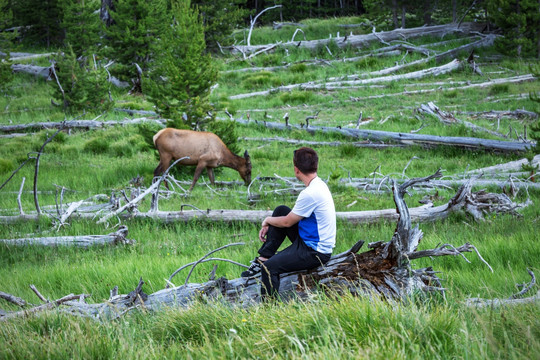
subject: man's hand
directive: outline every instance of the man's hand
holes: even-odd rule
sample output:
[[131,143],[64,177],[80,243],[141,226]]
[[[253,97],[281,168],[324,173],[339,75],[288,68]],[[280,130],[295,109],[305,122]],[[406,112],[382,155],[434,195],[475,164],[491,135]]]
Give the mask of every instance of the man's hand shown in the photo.
[[259,238],[262,242],[266,242],[266,238],[269,227],[268,225],[263,225],[259,233]]

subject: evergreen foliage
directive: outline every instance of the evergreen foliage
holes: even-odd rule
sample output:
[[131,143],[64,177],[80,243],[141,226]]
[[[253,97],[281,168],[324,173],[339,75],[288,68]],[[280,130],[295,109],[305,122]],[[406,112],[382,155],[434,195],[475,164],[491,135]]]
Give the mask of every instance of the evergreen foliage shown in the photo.
[[147,71],[154,56],[152,44],[157,41],[170,22],[167,16],[167,0],[156,0],[152,1],[142,0],[119,0],[114,2],[114,9],[109,10],[114,23],[105,29],[105,40],[106,46],[104,50],[105,55],[116,62],[115,66],[110,69],[119,79],[128,81],[136,77],[137,71],[135,64],[139,65],[143,71],[143,73]]
[[98,45],[100,41],[99,36],[101,26],[99,15],[95,11],[99,8],[100,4],[98,0],[66,0],[62,5],[64,15],[62,25],[66,32],[65,42],[70,44],[75,54],[79,56],[85,54],[91,54],[96,52]]
[[205,38],[207,48],[215,51],[218,47],[218,43],[223,46],[230,45],[234,39],[229,35],[240,25],[251,11],[240,6],[245,5],[246,0],[231,0],[218,2],[210,0],[194,0],[192,4],[197,6],[203,19]]
[[[0,51],[4,53],[3,57],[5,57],[5,60],[0,54],[0,91],[3,91],[6,87],[13,79],[13,75],[11,67],[11,62],[7,59],[9,59],[9,52],[12,47],[12,40],[17,36],[17,32],[6,32],[2,31],[0,34]],[[0,0],[0,29],[4,29],[8,27],[12,20],[12,14],[11,10],[7,6],[8,0]]]
[[174,0],[172,6],[173,24],[155,44],[154,51],[161,54],[155,61],[155,65],[148,76],[143,82],[143,91],[155,105],[157,112],[162,116],[171,120],[169,125],[176,128],[203,128],[203,122],[211,120],[212,116],[208,114],[212,109],[208,99],[210,92],[210,87],[217,81],[217,71],[210,56],[205,50],[205,43],[203,26],[197,8],[191,8],[189,0]]
[[535,56],[540,57],[540,17],[539,4],[537,0],[487,0],[487,7],[490,18],[502,31],[504,37],[499,38],[495,41],[499,51],[506,54],[524,57],[529,56]]
[[44,45],[48,47],[61,44],[63,40],[64,34],[61,24],[63,16],[62,8],[59,0],[19,0],[15,1],[11,1],[9,6],[13,13],[13,26],[24,26],[21,32],[25,41],[31,44]]
[[114,104],[109,94],[110,88],[110,84],[106,70],[98,67],[90,57],[83,57],[80,62],[69,44],[64,54],[57,57],[55,66],[57,78],[64,92],[62,92],[57,82],[52,80],[49,84],[53,87],[53,97],[64,105],[64,110],[68,113],[73,113],[79,111],[85,111],[100,112],[110,110]]

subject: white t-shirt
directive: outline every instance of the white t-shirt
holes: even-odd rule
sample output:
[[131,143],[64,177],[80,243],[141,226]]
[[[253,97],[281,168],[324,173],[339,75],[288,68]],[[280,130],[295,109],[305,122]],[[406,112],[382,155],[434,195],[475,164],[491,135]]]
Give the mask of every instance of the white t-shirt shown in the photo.
[[336,234],[336,217],[335,208],[332,196],[325,182],[317,176],[310,183],[308,187],[301,191],[291,212],[304,218],[298,224],[300,236],[308,246],[321,253],[330,254],[335,246]]

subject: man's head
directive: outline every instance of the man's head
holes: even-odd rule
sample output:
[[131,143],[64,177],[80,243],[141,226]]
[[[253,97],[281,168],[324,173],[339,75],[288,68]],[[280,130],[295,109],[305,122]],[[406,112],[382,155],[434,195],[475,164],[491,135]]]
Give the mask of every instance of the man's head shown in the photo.
[[293,162],[294,166],[301,172],[306,175],[309,174],[316,173],[318,168],[318,156],[316,152],[312,149],[308,147],[302,147],[294,151]]

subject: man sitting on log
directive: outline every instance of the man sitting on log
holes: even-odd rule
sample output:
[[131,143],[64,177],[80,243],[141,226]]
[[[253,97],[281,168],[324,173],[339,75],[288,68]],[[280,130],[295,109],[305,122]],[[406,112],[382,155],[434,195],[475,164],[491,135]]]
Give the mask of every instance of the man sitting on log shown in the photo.
[[[318,155],[312,148],[302,147],[294,151],[293,161],[295,177],[304,183],[306,187],[299,195],[292,210],[283,204],[274,209],[272,216],[264,218],[258,238],[264,243],[258,251],[259,255],[252,261],[250,268],[242,273],[242,277],[255,277],[260,271],[262,281],[261,294],[264,298],[269,297],[277,297],[280,283],[280,274],[293,271],[308,270],[324,264],[330,259],[332,251],[335,246],[336,232],[336,217],[335,208],[332,196],[325,182],[317,176],[318,162]],[[292,244],[277,254],[276,252],[287,236]]]

